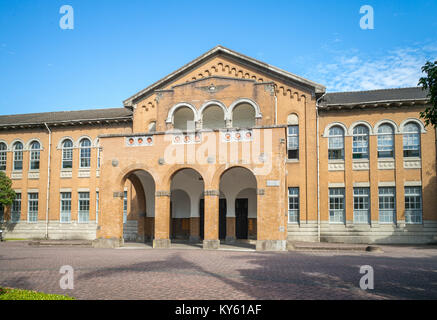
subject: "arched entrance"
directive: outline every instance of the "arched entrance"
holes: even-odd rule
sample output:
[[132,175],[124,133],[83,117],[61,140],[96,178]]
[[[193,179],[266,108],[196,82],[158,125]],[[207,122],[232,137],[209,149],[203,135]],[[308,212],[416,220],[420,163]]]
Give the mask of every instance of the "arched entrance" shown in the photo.
[[153,240],[154,234],[155,200],[155,182],[151,174],[144,170],[136,170],[127,174],[124,180],[123,201],[123,238],[125,242],[145,242]]
[[225,241],[232,242],[238,239],[244,240],[251,239],[257,239],[257,197],[256,193],[257,185],[256,177],[249,169],[242,167],[232,167],[224,172],[220,179],[220,193],[223,194],[226,200],[226,230],[223,232],[223,224],[219,225],[219,234],[225,232],[226,236]]
[[196,170],[189,168],[185,168],[176,172],[172,177],[171,181],[170,214],[170,237],[173,241],[175,239],[188,240],[195,243],[201,239],[201,230],[203,230],[203,224],[201,223],[200,210],[200,202],[204,189],[204,182],[202,177]]

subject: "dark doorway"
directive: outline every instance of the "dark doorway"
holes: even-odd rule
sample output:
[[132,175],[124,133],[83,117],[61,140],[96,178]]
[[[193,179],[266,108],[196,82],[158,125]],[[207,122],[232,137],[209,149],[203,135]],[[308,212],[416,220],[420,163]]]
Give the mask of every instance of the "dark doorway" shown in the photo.
[[227,210],[226,203],[226,199],[219,199],[219,239],[224,240],[226,237],[226,214]]
[[236,238],[239,239],[248,239],[248,199],[236,199],[235,205],[236,221]]
[[[225,239],[226,237],[226,214],[227,210],[226,205],[226,199],[219,199],[219,239]],[[199,234],[201,239],[204,239],[204,199],[200,199],[199,208],[199,229],[200,227]]]
[[201,240],[205,239],[204,238],[204,199],[200,199],[199,208],[199,235]]

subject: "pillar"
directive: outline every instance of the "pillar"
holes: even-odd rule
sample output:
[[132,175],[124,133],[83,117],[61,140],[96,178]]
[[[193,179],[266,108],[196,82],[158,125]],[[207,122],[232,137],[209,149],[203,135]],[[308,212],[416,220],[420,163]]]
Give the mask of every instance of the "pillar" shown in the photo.
[[205,190],[204,199],[204,232],[203,249],[218,249],[220,244],[219,237],[219,190]]
[[170,191],[157,191],[155,194],[155,235],[153,241],[153,248],[170,248]]

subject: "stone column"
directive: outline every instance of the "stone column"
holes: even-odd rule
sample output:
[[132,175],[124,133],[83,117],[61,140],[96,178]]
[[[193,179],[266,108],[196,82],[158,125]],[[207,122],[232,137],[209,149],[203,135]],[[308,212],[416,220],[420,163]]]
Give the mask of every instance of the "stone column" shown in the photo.
[[205,190],[204,199],[204,232],[203,249],[218,249],[220,245],[218,228],[219,228],[219,190]]
[[153,248],[170,248],[170,191],[157,191],[155,194],[155,234],[153,242]]

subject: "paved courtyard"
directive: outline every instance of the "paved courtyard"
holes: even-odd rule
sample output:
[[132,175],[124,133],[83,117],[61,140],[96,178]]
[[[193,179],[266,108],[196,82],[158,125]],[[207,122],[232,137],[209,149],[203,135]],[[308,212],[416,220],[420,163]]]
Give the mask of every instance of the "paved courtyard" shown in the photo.
[[[251,299],[437,299],[437,246],[381,246],[385,253],[340,251],[332,252],[301,252],[294,251],[277,253],[227,250],[213,251],[180,248],[155,250],[145,248],[101,249],[73,246],[32,246],[22,241],[0,243],[0,286],[5,286],[42,291],[48,293],[68,294],[79,299]],[[374,290],[361,290],[358,283],[363,275],[358,271],[363,264],[374,267]],[[62,276],[59,271],[64,264],[74,267],[74,290],[62,290],[58,284]]]

